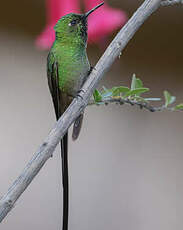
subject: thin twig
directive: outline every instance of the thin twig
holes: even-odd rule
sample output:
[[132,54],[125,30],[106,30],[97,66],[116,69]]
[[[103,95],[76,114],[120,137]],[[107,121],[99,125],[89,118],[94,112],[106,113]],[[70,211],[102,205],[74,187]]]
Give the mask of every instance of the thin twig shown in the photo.
[[[98,103],[99,106],[102,102],[105,105],[107,105],[111,103],[116,103],[122,105],[127,104],[133,106],[137,106],[141,109],[145,109],[151,112],[155,112],[168,111],[166,110],[171,111],[175,111],[174,108],[168,107],[167,107],[164,105],[157,107],[153,107],[155,106],[150,105],[147,103],[134,100],[119,98],[121,97],[116,98],[114,97],[110,97],[112,98],[103,99],[100,101],[96,103],[92,100],[90,101],[88,105],[97,105],[97,103]],[[178,110],[181,111],[183,110]]]
[[46,139],[45,140],[21,174],[15,181],[6,194],[2,198],[0,201],[0,223],[8,213],[13,207],[16,201],[25,190],[43,166],[47,160],[51,157],[54,150],[56,146],[74,121],[79,115],[87,105],[93,91],[96,87],[104,74],[110,67],[116,58],[117,58],[138,29],[139,29],[146,19],[160,6],[161,0],[145,0],[144,2],[117,35],[98,62],[96,66],[91,73],[81,90],[78,96],[73,100],[71,104],[66,111],[56,123]]
[[170,6],[178,4],[183,4],[183,0],[163,0],[161,3],[162,6]]

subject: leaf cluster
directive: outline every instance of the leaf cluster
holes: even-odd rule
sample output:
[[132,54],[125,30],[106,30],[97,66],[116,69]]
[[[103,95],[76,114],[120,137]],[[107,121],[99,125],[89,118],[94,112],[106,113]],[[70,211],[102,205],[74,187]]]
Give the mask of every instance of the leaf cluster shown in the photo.
[[[157,108],[155,107],[149,106],[149,103],[153,101],[160,101],[163,99],[155,97],[149,98],[141,95],[151,90],[148,88],[143,86],[143,81],[138,78],[137,78],[135,74],[133,74],[130,87],[122,86],[116,86],[109,89],[103,86],[102,90],[100,91],[96,89],[95,90],[93,94],[94,104],[100,105],[101,104],[105,104],[111,102],[124,102],[119,104],[129,103],[130,105],[137,104],[142,107],[147,107],[147,105],[152,108],[152,111],[160,111],[164,110],[179,111],[183,110],[183,103],[179,104],[175,104],[176,101],[176,97],[171,95],[166,89],[163,93],[164,95],[164,102],[161,106]],[[176,105],[172,106],[173,102],[174,104]]]

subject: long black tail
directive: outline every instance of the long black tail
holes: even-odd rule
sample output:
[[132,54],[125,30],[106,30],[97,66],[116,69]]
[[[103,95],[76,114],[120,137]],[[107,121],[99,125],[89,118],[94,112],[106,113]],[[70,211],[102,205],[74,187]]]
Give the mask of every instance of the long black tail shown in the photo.
[[68,166],[68,133],[66,133],[62,139],[61,142],[61,155],[62,171],[62,175],[63,193],[63,217],[62,230],[68,230],[68,224],[69,206],[69,183]]

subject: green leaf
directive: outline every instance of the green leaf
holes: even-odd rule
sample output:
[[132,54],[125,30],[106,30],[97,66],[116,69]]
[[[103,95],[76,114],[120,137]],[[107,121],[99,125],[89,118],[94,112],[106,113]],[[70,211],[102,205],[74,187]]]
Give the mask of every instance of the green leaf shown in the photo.
[[171,95],[168,91],[164,91],[165,103],[165,107],[166,107],[174,102],[175,102],[176,98],[175,96],[171,96]]
[[137,79],[135,74],[133,74],[132,79],[131,86],[131,90],[133,90],[139,88],[143,88],[143,83],[142,82],[138,77]]
[[114,87],[110,89],[107,89],[103,87],[104,91],[103,89],[101,96],[105,98],[107,97],[114,96],[122,96],[119,94],[126,93],[131,90],[127,87],[121,86],[118,87]]
[[102,96],[100,92],[96,89],[95,89],[93,94],[94,100],[96,103],[101,102],[102,98]]
[[160,101],[162,99],[160,98],[143,98],[147,101]]
[[112,91],[109,89],[108,89],[104,86],[102,86],[103,90],[101,92],[102,97],[106,97],[104,98],[109,97],[112,95]]
[[173,108],[176,110],[183,110],[183,103],[177,105]]
[[103,87],[103,91],[101,93],[102,97],[104,97],[104,98],[112,96],[113,92],[117,87],[114,87],[110,89],[108,89],[103,86],[102,89]]
[[170,103],[168,104],[171,104],[175,102],[176,101],[176,97],[175,96],[171,96]]
[[112,90],[112,96],[120,96],[121,93],[126,93],[130,91],[131,90],[127,87],[122,86],[118,87],[114,87]]
[[138,78],[136,78],[136,81],[135,88],[143,88],[143,84],[141,80]]
[[134,95],[138,95],[139,97],[139,95],[148,91],[149,91],[149,88],[139,88],[137,89],[131,90],[125,94],[125,97],[133,96]]
[[137,75],[133,74],[131,84],[131,90],[134,90],[136,87],[136,76]]
[[108,91],[108,89],[104,86],[102,86],[104,92]]
[[102,98],[106,98],[112,96],[112,91],[108,90],[102,93]]

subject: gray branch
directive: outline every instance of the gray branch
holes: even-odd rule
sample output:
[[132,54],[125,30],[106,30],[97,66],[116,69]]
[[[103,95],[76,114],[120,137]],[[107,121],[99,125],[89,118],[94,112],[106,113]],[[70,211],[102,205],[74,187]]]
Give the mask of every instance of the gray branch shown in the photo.
[[171,6],[177,4],[183,4],[183,0],[163,0],[161,3],[162,6]]
[[120,31],[100,59],[88,78],[78,96],[73,100],[71,104],[66,111],[61,117],[55,124],[53,128],[44,142],[39,148],[18,178],[15,181],[0,201],[0,222],[5,218],[8,213],[13,207],[15,203],[41,169],[47,160],[51,157],[54,150],[57,145],[66,132],[73,122],[84,109],[87,105],[93,91],[96,87],[106,71],[108,70],[114,61],[120,54],[121,52],[126,46],[129,41],[144,22],[161,4],[161,0],[145,0],[144,2],[138,9],[131,18],[126,24]]

